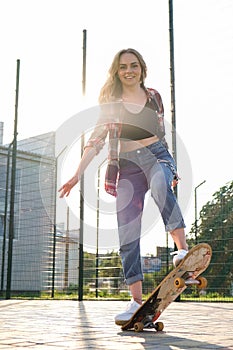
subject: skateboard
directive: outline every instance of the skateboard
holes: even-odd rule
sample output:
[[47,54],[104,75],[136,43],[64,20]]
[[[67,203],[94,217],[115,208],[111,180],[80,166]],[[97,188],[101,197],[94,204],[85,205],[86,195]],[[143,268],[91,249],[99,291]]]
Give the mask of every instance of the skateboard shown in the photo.
[[134,329],[136,332],[140,332],[144,330],[153,328],[157,331],[162,331],[164,327],[163,322],[156,322],[165,309],[190,285],[197,285],[198,288],[202,289],[206,288],[207,284],[206,278],[199,276],[208,268],[212,254],[212,249],[207,243],[200,243],[193,247],[188,253],[178,266],[169,273],[149,296],[147,300],[142,305],[133,315],[131,319],[121,327],[124,330]]

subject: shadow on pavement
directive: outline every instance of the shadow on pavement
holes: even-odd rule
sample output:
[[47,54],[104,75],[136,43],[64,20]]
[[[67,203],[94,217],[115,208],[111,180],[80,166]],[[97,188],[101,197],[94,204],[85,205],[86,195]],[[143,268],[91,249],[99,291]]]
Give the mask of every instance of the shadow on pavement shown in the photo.
[[152,349],[151,345],[157,346],[159,350],[164,350],[193,349],[191,350],[198,349],[211,349],[232,350],[233,347],[229,348],[230,347],[219,346],[215,344],[211,344],[210,342],[192,340],[192,335],[187,333],[187,337],[172,336],[167,333],[169,332],[156,332],[153,330],[146,330],[142,332],[137,333],[133,330],[118,332],[118,336],[125,337],[132,337],[138,338],[138,343],[142,345],[141,349]]

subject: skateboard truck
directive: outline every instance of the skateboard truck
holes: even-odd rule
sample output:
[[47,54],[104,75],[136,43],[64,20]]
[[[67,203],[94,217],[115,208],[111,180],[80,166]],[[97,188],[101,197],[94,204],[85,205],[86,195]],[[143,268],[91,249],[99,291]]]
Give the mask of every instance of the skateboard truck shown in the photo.
[[136,322],[134,325],[134,330],[137,332],[142,332],[144,328],[145,329],[155,329],[157,331],[162,331],[164,327],[164,326],[163,322],[159,322],[153,323],[152,319],[147,321],[141,322]]
[[185,279],[181,277],[176,278],[174,281],[174,283],[175,287],[180,288],[184,288],[182,287],[193,285],[198,285],[196,286],[200,289],[203,289],[207,287],[207,279],[204,277],[200,276],[195,279],[191,278]]

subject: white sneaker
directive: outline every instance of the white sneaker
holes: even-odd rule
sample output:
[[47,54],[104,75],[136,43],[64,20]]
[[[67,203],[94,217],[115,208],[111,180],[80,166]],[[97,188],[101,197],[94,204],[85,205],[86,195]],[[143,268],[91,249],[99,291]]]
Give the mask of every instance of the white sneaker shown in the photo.
[[171,253],[171,255],[174,255],[173,259],[173,263],[176,268],[187,254],[188,252],[189,251],[182,249],[179,250]]
[[136,302],[132,298],[131,301],[127,304],[126,311],[122,313],[115,316],[115,323],[118,325],[123,325],[128,321],[129,321],[132,316],[137,310],[141,305]]

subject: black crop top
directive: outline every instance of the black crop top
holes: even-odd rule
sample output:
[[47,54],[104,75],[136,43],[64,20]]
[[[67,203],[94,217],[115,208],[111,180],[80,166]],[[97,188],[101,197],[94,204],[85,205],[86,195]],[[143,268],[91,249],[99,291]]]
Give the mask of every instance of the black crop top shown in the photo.
[[147,101],[143,109],[138,113],[133,113],[129,111],[125,108],[123,108],[122,115],[122,126],[120,139],[136,140],[139,140],[151,137],[157,135],[158,125],[158,118],[152,101]]

